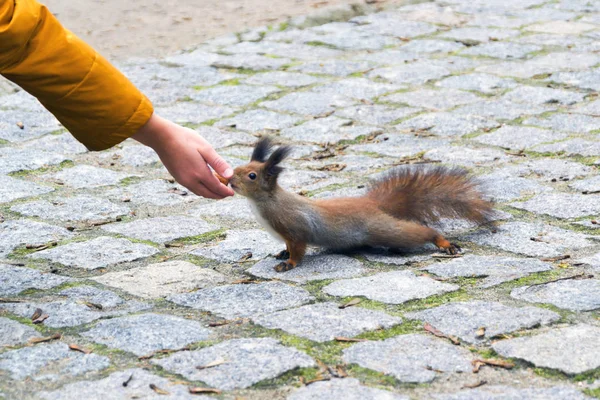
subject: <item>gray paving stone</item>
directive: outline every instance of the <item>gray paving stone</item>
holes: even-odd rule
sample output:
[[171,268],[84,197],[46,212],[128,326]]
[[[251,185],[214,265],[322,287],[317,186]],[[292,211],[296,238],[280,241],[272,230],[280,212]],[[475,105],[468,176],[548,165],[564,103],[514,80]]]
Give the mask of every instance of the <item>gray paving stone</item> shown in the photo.
[[224,56],[222,55],[215,61],[211,65],[218,68],[240,68],[260,71],[263,70],[269,70],[278,69],[291,62],[290,58],[275,58],[252,54],[237,54],[232,56]]
[[16,295],[28,289],[37,289],[41,290],[53,288],[66,282],[72,281],[72,278],[64,277],[59,275],[42,273],[34,269],[14,266],[5,264],[0,264],[0,295],[5,296],[11,296]]
[[20,148],[6,147],[4,148],[0,148],[0,174],[7,174],[13,172],[33,170],[59,164],[68,159],[64,155],[48,151],[46,149],[40,150],[40,147],[34,149],[28,148],[22,149]]
[[291,112],[303,115],[309,115],[316,116],[334,111],[336,107],[346,107],[354,104],[354,101],[344,96],[338,95],[325,95],[317,93],[307,92],[295,92],[287,95],[275,101],[267,101],[260,104],[264,107],[279,111],[284,111]]
[[361,105],[338,109],[334,115],[339,117],[351,119],[358,122],[374,125],[386,125],[420,111],[420,109],[411,107],[392,108],[376,104],[374,105]]
[[435,83],[434,85],[440,87],[476,91],[487,94],[494,94],[505,89],[509,89],[515,87],[517,84],[512,79],[502,78],[492,75],[480,73],[472,73],[468,74],[452,76]]
[[596,269],[600,270],[600,253],[596,253],[596,254],[576,260],[575,261],[576,264],[580,264],[589,265]]
[[542,75],[557,72],[563,70],[585,70],[594,66],[600,62],[600,58],[596,55],[592,53],[581,53],[557,52],[531,59],[524,62],[507,62],[484,66],[477,68],[477,72],[482,72],[496,74],[502,76],[507,76],[521,78],[531,78],[537,75]]
[[[133,301],[126,302],[111,292],[93,288],[89,289],[75,289],[80,291],[78,292],[63,295],[68,296],[65,300],[55,301],[44,303],[40,302],[0,304],[0,308],[25,318],[30,318],[38,308],[50,317],[42,323],[48,327],[58,328],[76,326],[88,323],[102,318],[111,317],[128,313],[140,311],[149,307],[149,305]],[[89,305],[85,302],[89,302],[100,306]]]
[[401,48],[397,50],[391,49],[387,49],[380,51],[374,51],[365,53],[361,53],[354,57],[354,59],[364,60],[372,62],[382,66],[401,65],[410,62],[414,62],[421,58],[418,54],[406,51]]
[[427,260],[432,257],[428,254],[423,254],[419,252],[415,252],[395,253],[386,249],[371,249],[368,251],[364,251],[361,255],[371,262],[381,263],[395,265],[407,265]]
[[551,188],[544,186],[533,180],[520,177],[513,177],[506,173],[499,171],[479,177],[480,189],[484,196],[494,201],[507,201],[516,200],[527,195],[548,192],[552,190]]
[[597,29],[597,25],[582,22],[572,21],[551,21],[547,22],[543,22],[527,26],[524,30],[534,32],[557,34],[574,35],[579,34],[596,29]]
[[346,50],[351,50],[355,51],[360,50],[377,50],[398,45],[402,42],[396,37],[384,36],[377,32],[359,31],[361,30],[354,29],[341,34],[336,32],[331,34],[316,37],[318,42],[333,46],[339,49]]
[[290,68],[290,71],[300,71],[306,73],[321,74],[339,76],[346,76],[354,73],[366,71],[372,68],[374,64],[363,61],[351,61],[335,59],[328,60],[322,60],[311,62],[307,62]]
[[142,240],[147,240],[159,243],[163,243],[177,239],[188,237],[196,236],[219,229],[216,225],[212,225],[201,219],[189,217],[172,215],[174,216],[139,219],[132,222],[122,223],[114,223],[102,226],[103,230]]
[[244,220],[255,221],[255,218],[251,211],[248,201],[246,199],[233,197],[233,198],[221,200],[218,202],[213,202],[205,204],[201,204],[189,210],[188,213],[193,216],[203,218],[207,216],[224,218],[234,220]]
[[227,319],[259,315],[302,305],[314,299],[306,290],[275,281],[255,284],[241,284],[220,286],[215,288],[203,289],[195,292],[170,296],[168,300],[181,305],[208,311]]
[[445,372],[456,373],[469,372],[472,368],[471,364],[472,354],[467,350],[439,339],[419,334],[406,334],[380,341],[357,343],[343,351],[344,362],[357,364],[364,368],[368,368],[394,377],[402,382],[415,383],[424,383],[433,381],[439,374]]
[[284,171],[279,180],[280,186],[287,190],[299,189],[308,191],[315,190],[334,184],[338,184],[345,181],[333,177],[328,173],[320,171],[292,170]]
[[221,120],[215,124],[215,126],[222,127],[229,127],[252,132],[257,132],[265,130],[279,130],[290,127],[303,120],[301,118],[285,114],[280,114],[275,112],[257,109],[259,110],[250,110],[230,118]]
[[524,124],[540,126],[562,131],[580,133],[600,130],[600,118],[585,115],[575,114],[556,113],[544,118],[531,118],[524,121]]
[[253,318],[254,322],[269,329],[280,329],[291,334],[309,339],[318,342],[332,341],[336,336],[353,337],[365,332],[382,328],[386,329],[402,322],[401,318],[391,316],[382,312],[356,307],[341,309],[334,303],[318,303],[303,306],[295,309],[280,311],[274,313]]
[[[503,96],[504,99],[517,103],[534,104],[552,104],[571,105],[584,100],[585,95],[586,94],[544,87],[520,86]],[[554,127],[555,129],[564,130],[559,128]]]
[[486,288],[498,285],[505,282],[521,278],[537,272],[547,271],[552,269],[552,265],[535,259],[489,256],[465,255],[464,257],[441,263],[435,263],[424,268],[424,270],[439,276],[446,277],[480,277],[485,278],[477,285],[481,287]]
[[600,90],[600,70],[595,69],[585,71],[569,72],[558,72],[551,75],[548,79],[553,82],[561,83],[583,89],[588,89],[596,91]]
[[600,281],[595,279],[587,279],[583,280],[567,280],[549,283],[544,285],[526,286],[511,290],[511,297],[521,300],[536,303],[543,303],[552,304],[560,308],[576,311],[592,311],[600,308]]
[[75,166],[56,173],[43,176],[48,180],[60,181],[66,185],[76,189],[87,188],[92,188],[117,184],[124,179],[133,175],[121,172],[117,172],[112,170],[85,165],[77,165]]
[[360,296],[390,304],[401,304],[408,301],[416,299],[423,299],[433,295],[441,294],[458,290],[460,287],[456,285],[440,282],[427,277],[422,277],[416,276],[412,271],[391,271],[365,277],[341,280],[332,283],[323,288],[324,292],[330,295],[339,297]]
[[420,21],[443,25],[452,27],[462,25],[469,19],[464,16],[454,13],[451,8],[442,6],[443,5],[432,3],[421,3],[419,4],[414,4],[401,7],[399,10],[401,18],[418,21]]
[[26,216],[35,216],[44,219],[64,221],[108,220],[129,214],[130,209],[124,205],[113,203],[105,199],[83,195],[74,197],[58,198],[51,201],[43,200],[19,204],[11,207],[11,211],[20,213]]
[[481,101],[480,97],[471,93],[454,89],[442,89],[438,90],[424,89],[416,91],[397,93],[380,98],[383,102],[402,103],[415,107],[421,107],[434,110],[443,110],[452,108],[461,105],[472,103],[477,101]]
[[[38,137],[43,135],[60,129],[60,125],[53,115],[46,111],[27,111],[20,109],[14,109],[12,110],[0,110],[0,138],[12,142],[21,142]],[[21,129],[17,124],[20,123],[24,125]]]
[[332,116],[328,116],[330,117],[314,119],[294,127],[284,129],[280,132],[282,136],[298,141],[316,143],[335,143],[344,140],[352,140],[360,136],[367,136],[373,133],[380,132],[379,128],[371,126],[366,126],[354,125],[353,121]]
[[149,313],[110,319],[98,322],[92,329],[81,334],[82,335],[104,345],[133,353],[139,356],[147,355],[159,350],[168,349],[178,349],[192,343],[205,340],[210,336],[211,332],[198,322],[169,315]]
[[4,90],[8,91],[9,93],[0,97],[0,107],[8,109],[18,109],[32,111],[45,112],[45,110],[39,101],[32,95],[23,90],[20,90],[18,86],[3,77],[2,83]]
[[313,400],[326,398],[331,399],[362,400],[410,400],[406,396],[379,389],[361,385],[359,380],[354,378],[346,378],[342,379],[334,379],[312,383],[310,386],[304,386],[297,390],[287,397],[288,400]]
[[70,299],[88,301],[101,306],[104,309],[116,307],[124,303],[124,300],[113,292],[101,289],[91,286],[76,286],[61,291],[58,295],[66,296]]
[[450,394],[446,393],[434,395],[435,400],[498,400],[508,398],[516,400],[529,400],[533,399],[556,400],[570,399],[575,400],[585,400],[590,398],[576,389],[569,387],[557,386],[546,388],[516,388],[505,386],[490,386],[486,385],[484,388],[468,389]]
[[178,102],[174,104],[166,107],[157,107],[156,113],[167,119],[180,124],[187,123],[197,124],[208,121],[222,118],[231,114],[236,110],[234,108],[223,106],[212,106],[191,102]]
[[600,142],[591,141],[580,138],[577,138],[550,144],[538,145],[532,150],[537,152],[564,153],[567,155],[596,156],[600,155]]
[[210,126],[200,126],[194,129],[216,149],[224,148],[233,145],[240,145],[244,144],[253,145],[257,141],[255,137],[249,134],[240,132],[231,131],[227,131]]
[[396,127],[401,130],[418,131],[426,131],[441,136],[460,136],[478,131],[484,129],[498,128],[500,124],[490,119],[473,115],[456,115],[450,112],[439,112],[435,113],[422,114],[404,121]]
[[575,113],[585,114],[595,116],[600,116],[600,100],[595,100],[588,103],[581,104],[577,107],[574,107],[569,110],[570,112]]
[[591,246],[592,245],[587,236],[552,226],[539,223],[515,222],[509,222],[497,228],[497,233],[485,232],[479,232],[465,238],[481,245],[485,245],[490,246],[514,253],[537,257],[552,257],[564,254],[568,254],[575,250]]
[[580,324],[552,330],[533,336],[529,336],[500,341],[493,344],[493,348],[500,356],[523,359],[539,367],[545,367],[559,370],[569,374],[579,374],[600,367],[600,361],[597,356],[600,343],[600,328],[584,324]]
[[408,64],[392,67],[376,69],[368,73],[368,76],[372,78],[383,78],[393,83],[404,84],[423,84],[432,80],[437,80],[447,76],[451,75],[451,71],[447,68],[441,66],[431,65],[424,63],[413,62]]
[[44,223],[33,221],[26,219],[10,220],[0,223],[0,257],[5,257],[16,248],[20,246],[31,245],[42,245],[50,242],[68,238],[70,238],[74,235],[65,228]]
[[[591,167],[575,162],[559,159],[539,159],[535,160],[527,161],[516,166],[520,175],[534,174],[547,180],[567,181],[587,176],[593,171]],[[571,185],[571,187],[576,187],[575,183]],[[586,182],[584,181],[578,181],[577,183],[582,182]]]
[[[88,151],[85,146],[74,138],[68,131],[67,133],[47,135],[36,139],[21,143],[19,148],[36,149],[43,149],[48,152],[68,155],[85,153]],[[17,151],[17,149],[13,149],[13,151]]]
[[44,259],[71,267],[87,269],[94,269],[108,266],[114,264],[132,261],[151,256],[159,252],[157,249],[151,246],[137,243],[133,243],[125,239],[106,237],[99,237],[88,241],[72,243],[35,253],[29,256],[30,258]]
[[[37,394],[42,398],[48,400],[78,400],[82,399],[93,400],[116,399],[129,399],[133,398],[154,399],[160,398],[171,399],[191,400],[195,399],[206,400],[213,397],[190,394],[187,385],[177,384],[163,377],[155,375],[140,368],[114,372],[105,378],[92,381],[80,381],[67,384],[53,391],[42,391]],[[168,392],[168,395],[159,395],[150,387],[152,384]],[[122,384],[128,382],[126,386]]]
[[135,84],[143,86],[149,86],[153,89],[167,87],[175,87],[179,86],[180,90],[187,87],[202,86],[210,86],[215,85],[223,81],[239,77],[239,75],[207,66],[213,61],[219,58],[213,54],[204,53],[205,61],[204,65],[190,65],[186,62],[176,65],[173,63],[164,63],[144,62],[140,64],[126,67],[124,69],[126,73],[130,72]]
[[516,59],[525,57],[530,53],[542,50],[541,46],[529,44],[520,44],[508,42],[491,42],[476,46],[472,46],[460,52],[462,55],[485,56],[503,59]]
[[107,191],[106,193],[112,200],[117,201],[129,200],[132,204],[151,204],[157,206],[162,206],[177,205],[188,202],[193,201],[194,197],[186,189],[179,185],[170,183],[165,180],[150,180]]
[[[596,193],[600,192],[600,176],[596,175],[596,176],[586,179],[577,181],[570,184],[569,186],[574,189],[587,194],[592,193]],[[589,198],[592,199],[594,198]]]
[[416,21],[409,21],[398,18],[401,14],[392,12],[381,12],[355,17],[350,21],[359,24],[359,30],[376,34],[391,35],[397,37],[414,37],[434,33],[439,29],[436,26],[428,23]]
[[[168,261],[130,269],[125,271],[111,272],[91,279],[102,284],[120,289],[136,296],[150,299],[165,297],[172,294],[185,293],[198,289],[212,287],[230,280],[225,276],[211,269],[200,267],[187,261]],[[145,282],[141,286],[140,282]]]
[[333,58],[341,55],[341,51],[319,46],[313,46],[297,43],[289,43],[266,40],[258,42],[240,42],[222,49],[223,52],[234,54],[255,54],[294,58],[295,59],[309,60]]
[[274,85],[294,88],[308,86],[323,81],[323,79],[312,76],[294,72],[273,71],[254,75],[244,80],[244,83],[256,85]]
[[134,145],[130,144],[123,147],[113,152],[104,153],[99,157],[104,160],[107,160],[110,165],[120,165],[136,167],[142,167],[154,165],[161,166],[159,157],[153,149],[149,147],[141,145]]
[[503,99],[496,99],[498,100],[481,101],[456,108],[453,112],[458,115],[476,115],[493,119],[504,120],[513,120],[524,116],[541,114],[545,112],[551,111],[555,108],[549,105],[545,106],[539,106],[529,105],[528,107],[524,108],[522,104],[507,101]]
[[504,148],[519,150],[529,148],[542,143],[550,142],[566,138],[568,136],[566,133],[550,130],[531,127],[513,126],[506,125],[493,132],[480,135],[472,140],[485,144],[503,147]]
[[[190,380],[206,382],[210,386],[225,390],[242,389],[264,380],[275,378],[288,371],[297,368],[313,367],[314,362],[309,356],[295,349],[281,345],[279,341],[271,338],[249,338],[247,339],[233,339],[209,347],[194,351],[177,353],[165,358],[151,361],[167,370],[181,375]],[[224,360],[225,362],[217,366],[200,370],[196,367],[210,364],[216,360]]]
[[398,158],[417,154],[424,151],[430,150],[434,148],[445,147],[449,145],[448,141],[443,139],[419,138],[406,134],[386,134],[377,137],[372,143],[351,146],[350,149],[356,152],[370,152],[392,157]]
[[544,214],[559,218],[574,218],[592,215],[600,214],[600,198],[596,196],[566,193],[547,193],[535,197],[524,202],[511,203],[511,206],[539,214]]
[[84,354],[80,352],[70,350],[67,344],[60,342],[55,343],[41,344],[31,347],[27,347],[11,351],[0,355],[0,369],[4,370],[9,372],[12,379],[17,380],[21,380],[29,377],[35,380],[57,380],[60,378],[70,377],[84,374],[88,372],[99,371],[109,367],[110,362],[107,357],[94,354]]
[[278,88],[271,86],[260,86],[238,85],[232,86],[221,86],[202,90],[195,93],[191,96],[194,100],[214,104],[229,106],[244,106],[257,101],[280,90]]
[[496,149],[482,148],[470,148],[459,146],[450,146],[450,147],[434,149],[426,152],[424,156],[427,159],[440,161],[444,163],[460,165],[467,167],[491,164],[499,162],[504,162],[510,160],[510,157],[504,152]]
[[25,343],[31,338],[40,336],[36,330],[28,326],[7,318],[0,317],[0,346],[3,347],[13,346]]
[[245,272],[266,279],[276,279],[297,282],[301,283],[316,280],[350,278],[364,274],[365,270],[361,262],[353,258],[342,255],[333,255],[325,254],[323,255],[312,255],[306,256],[298,267],[289,271],[280,273],[275,271],[274,267],[282,261],[273,258],[265,259],[257,263]]
[[350,78],[314,87],[312,91],[319,93],[329,94],[330,96],[341,95],[356,99],[363,99],[370,100],[386,93],[402,89],[405,86],[387,84],[374,82],[365,78]]
[[459,42],[465,41],[471,43],[485,43],[494,40],[500,40],[507,39],[511,37],[518,36],[520,32],[516,30],[506,29],[478,28],[472,27],[467,27],[463,28],[456,28],[440,35],[439,36],[444,38],[453,39]]
[[402,46],[400,49],[407,52],[419,54],[422,53],[430,54],[435,53],[451,53],[466,47],[463,44],[455,42],[445,40],[427,39],[421,40],[413,40]]
[[[553,323],[560,319],[560,315],[552,311],[535,307],[525,307],[519,308],[509,307],[497,302],[472,301],[468,302],[458,302],[450,303],[430,309],[406,314],[408,318],[421,320],[430,324],[444,333],[456,336],[467,343],[480,343],[502,334],[506,334],[520,330]],[[477,336],[477,332],[480,327],[486,327],[484,338]]]
[[283,249],[285,245],[276,240],[266,232],[262,230],[238,230],[235,229],[227,231],[225,239],[214,245],[206,247],[199,248],[191,252],[191,254],[224,262],[236,262],[251,253],[251,260],[259,260],[268,256],[279,253]]
[[580,36],[547,34],[543,33],[537,34],[530,34],[511,39],[512,42],[537,44],[543,46],[552,46],[561,47],[565,49],[572,47],[583,46],[590,44],[592,40]]

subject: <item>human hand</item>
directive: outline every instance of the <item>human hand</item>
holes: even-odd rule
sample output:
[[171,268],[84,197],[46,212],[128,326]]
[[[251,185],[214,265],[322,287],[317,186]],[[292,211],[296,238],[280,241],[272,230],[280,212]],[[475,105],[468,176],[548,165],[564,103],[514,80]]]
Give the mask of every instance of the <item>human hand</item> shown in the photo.
[[192,129],[186,128],[153,114],[149,121],[131,137],[137,141],[152,148],[157,154],[171,175],[181,184],[197,195],[208,198],[221,199],[234,194],[233,190],[220,182],[207,165],[209,165],[220,175],[228,179],[233,175],[233,170],[222,157],[220,157],[208,142]]

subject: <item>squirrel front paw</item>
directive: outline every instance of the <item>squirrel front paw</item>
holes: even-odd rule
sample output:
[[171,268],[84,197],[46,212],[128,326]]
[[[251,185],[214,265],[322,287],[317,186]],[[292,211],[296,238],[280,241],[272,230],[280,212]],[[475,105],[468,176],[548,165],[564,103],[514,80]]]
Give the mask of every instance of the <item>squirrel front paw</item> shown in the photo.
[[296,267],[296,264],[291,262],[284,261],[275,266],[274,268],[276,272],[285,272],[290,270]]
[[286,250],[282,250],[282,251],[275,255],[275,258],[279,260],[284,260],[289,258],[290,257],[290,253]]

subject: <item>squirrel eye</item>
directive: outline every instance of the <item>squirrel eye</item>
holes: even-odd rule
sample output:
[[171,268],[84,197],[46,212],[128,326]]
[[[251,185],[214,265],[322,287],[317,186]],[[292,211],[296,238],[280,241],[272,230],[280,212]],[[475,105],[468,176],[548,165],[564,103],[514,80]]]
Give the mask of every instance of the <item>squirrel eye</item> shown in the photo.
[[256,174],[253,172],[248,175],[251,180],[255,180],[256,178]]

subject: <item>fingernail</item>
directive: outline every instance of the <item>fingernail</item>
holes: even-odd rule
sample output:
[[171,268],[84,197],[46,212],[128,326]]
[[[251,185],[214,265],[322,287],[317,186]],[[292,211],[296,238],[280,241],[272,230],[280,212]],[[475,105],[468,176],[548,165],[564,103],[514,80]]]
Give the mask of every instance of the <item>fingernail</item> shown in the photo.
[[224,177],[228,178],[229,177],[233,175],[233,169],[229,168],[224,172]]

